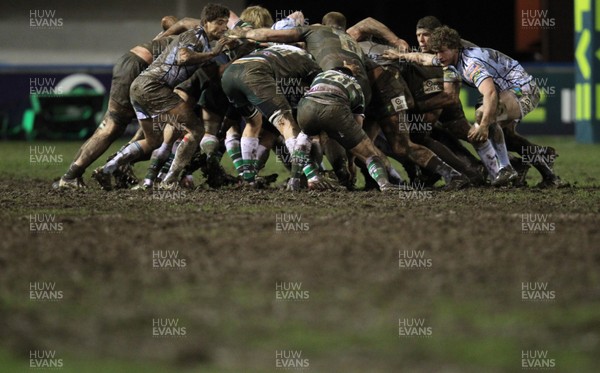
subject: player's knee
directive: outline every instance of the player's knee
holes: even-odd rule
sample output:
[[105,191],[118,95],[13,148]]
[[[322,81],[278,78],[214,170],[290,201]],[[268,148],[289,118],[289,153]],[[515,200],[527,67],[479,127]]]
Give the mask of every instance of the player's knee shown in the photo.
[[393,153],[402,158],[406,157],[408,152],[408,148],[407,144],[404,144],[399,141],[397,141],[393,144],[392,145],[392,149]]
[[[108,118],[106,118],[110,121],[105,124],[109,127],[124,128],[134,119],[133,113],[130,113],[123,110],[110,110],[109,108],[108,114]],[[114,123],[114,126],[109,125]]]
[[280,128],[287,125],[291,125],[294,121],[291,111],[287,110],[277,110],[274,114],[269,117],[269,121],[274,125],[279,128]]

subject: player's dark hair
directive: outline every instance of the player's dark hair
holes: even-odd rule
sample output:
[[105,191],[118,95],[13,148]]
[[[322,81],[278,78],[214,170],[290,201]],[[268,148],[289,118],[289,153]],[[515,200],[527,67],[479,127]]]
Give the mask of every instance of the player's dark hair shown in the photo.
[[228,8],[220,4],[208,3],[202,10],[201,17],[200,17],[202,26],[207,22],[211,22],[217,19],[222,18],[229,18],[230,12]]
[[426,16],[420,19],[419,19],[416,25],[417,30],[418,29],[422,28],[424,29],[433,30],[437,28],[442,26],[442,23],[434,16]]
[[335,67],[331,70],[334,70],[342,73],[346,75],[354,77],[354,75],[351,69],[347,67],[343,66],[337,66],[339,67]]
[[455,30],[447,26],[442,26],[433,30],[429,39],[428,44],[431,51],[436,52],[440,50],[444,46],[450,49],[458,49],[462,48],[461,39],[459,33]]
[[347,23],[346,18],[342,13],[338,12],[330,12],[324,15],[321,23],[326,26],[328,26],[345,31],[347,26]]

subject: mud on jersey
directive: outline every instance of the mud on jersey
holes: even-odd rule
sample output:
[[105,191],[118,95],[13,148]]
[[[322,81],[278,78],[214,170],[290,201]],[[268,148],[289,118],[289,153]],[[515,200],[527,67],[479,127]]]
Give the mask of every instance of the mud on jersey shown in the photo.
[[155,60],[167,47],[170,43],[175,37],[173,36],[169,36],[153,40],[150,42],[144,43],[140,45],[142,47],[148,50],[152,55]]
[[459,53],[458,61],[455,67],[458,74],[467,85],[477,88],[485,78],[492,78],[496,87],[501,91],[526,85],[534,78],[526,72],[519,62],[500,52],[489,48],[464,48]]
[[400,65],[400,69],[402,76],[406,82],[415,100],[419,101],[427,99],[429,95],[437,94],[444,91],[444,71],[441,67],[433,66],[424,66],[411,62],[402,62]]
[[391,46],[375,42],[371,40],[366,40],[358,43],[362,50],[365,56],[374,61],[378,64],[384,66],[391,65],[397,62],[394,60],[386,59],[382,57],[385,51],[393,48]]
[[186,48],[194,52],[210,52],[210,44],[203,27],[198,27],[187,31],[175,37],[168,45],[165,49],[141,75],[155,80],[172,88],[186,80],[199,68],[200,64],[190,65],[177,65],[176,62],[177,55],[180,48]]
[[305,41],[308,52],[312,54],[320,66],[324,71],[344,66],[344,61],[360,66],[360,70],[355,76],[362,88],[366,100],[370,100],[370,88],[367,75],[364,66],[364,56],[361,48],[353,38],[342,30],[338,30],[327,26],[313,25],[309,26],[297,27],[304,41]]
[[303,49],[291,45],[277,44],[264,49],[258,50],[234,62],[243,61],[250,59],[259,58],[263,59],[269,63],[273,69],[276,79],[295,78],[293,77],[302,78],[308,83],[312,80],[317,73],[321,71],[320,67],[309,53]]
[[326,104],[331,103],[337,103],[342,102],[349,105],[353,114],[363,114],[365,107],[365,102],[363,93],[356,79],[350,76],[335,70],[328,70],[317,75],[313,81],[309,90],[304,97],[310,99]]
[[322,71],[320,67],[309,53],[303,49],[291,45],[277,44],[264,49],[257,50],[233,62],[233,65],[242,64],[248,61],[261,61],[269,65],[273,73],[273,76],[276,83],[278,92],[284,95],[292,107],[295,107],[297,103],[310,85],[314,77]]

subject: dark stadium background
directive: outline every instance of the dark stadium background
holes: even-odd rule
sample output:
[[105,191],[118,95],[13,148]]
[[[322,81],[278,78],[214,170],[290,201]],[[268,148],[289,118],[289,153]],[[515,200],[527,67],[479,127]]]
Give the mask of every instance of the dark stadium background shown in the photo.
[[[573,60],[573,0],[522,0],[474,1],[421,0],[349,1],[339,0],[317,1],[285,2],[274,0],[256,2],[246,2],[252,5],[261,5],[271,10],[282,9],[287,4],[289,9],[302,10],[311,23],[320,22],[322,15],[331,10],[340,11],[346,15],[349,26],[368,16],[378,19],[389,27],[399,36],[408,41],[411,45],[415,44],[415,26],[419,18],[429,15],[435,15],[444,23],[458,30],[464,38],[483,46],[488,46],[501,51],[523,62],[534,60],[534,52],[539,49],[543,53],[543,61],[564,62]],[[558,28],[545,30],[540,33],[539,45],[519,48],[519,21],[522,9],[547,9],[549,16],[555,18]],[[551,48],[550,45],[560,45],[560,48]]]

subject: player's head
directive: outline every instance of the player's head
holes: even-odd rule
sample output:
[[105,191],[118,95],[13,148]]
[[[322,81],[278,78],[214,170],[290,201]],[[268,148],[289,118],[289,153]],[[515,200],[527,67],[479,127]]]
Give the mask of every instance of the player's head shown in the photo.
[[460,35],[457,31],[447,26],[442,26],[435,29],[432,33],[428,43],[430,50],[436,54],[442,65],[447,66],[456,64],[458,57],[459,50],[462,48]]
[[163,30],[164,31],[168,29],[176,23],[177,23],[178,19],[177,17],[170,15],[166,16],[164,16],[161,20],[161,26]]
[[345,66],[337,66],[330,70],[332,70],[337,71],[349,76],[354,77],[354,72],[349,68]]
[[428,44],[429,39],[431,35],[431,32],[437,28],[442,26],[441,22],[437,18],[433,16],[427,16],[418,20],[416,27],[416,35],[419,46],[422,52],[430,52]]
[[342,13],[338,12],[329,12],[323,16],[322,25],[327,26],[344,31],[346,30],[347,23],[346,18]]
[[228,8],[220,4],[209,3],[203,8],[200,19],[201,19],[201,24],[204,28],[206,33],[210,39],[219,39],[227,30],[227,24],[230,12]]
[[240,19],[245,22],[251,24],[255,28],[270,28],[274,22],[272,17],[270,13],[266,8],[259,6],[250,6],[245,8],[240,15]]

